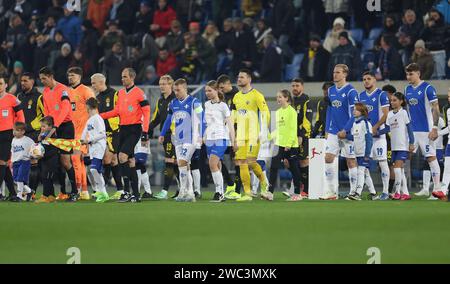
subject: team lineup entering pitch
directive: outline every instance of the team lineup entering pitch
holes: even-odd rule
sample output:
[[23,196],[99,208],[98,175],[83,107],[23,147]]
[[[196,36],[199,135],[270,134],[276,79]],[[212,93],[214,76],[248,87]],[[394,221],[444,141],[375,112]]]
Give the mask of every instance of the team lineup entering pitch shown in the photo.
[[[425,182],[422,190],[414,195],[446,200],[450,178],[450,146],[444,150],[442,136],[449,134],[448,127],[441,117],[435,88],[421,79],[418,64],[410,64],[405,69],[407,84],[403,93],[388,85],[378,88],[375,74],[366,71],[363,75],[364,91],[358,92],[347,80],[350,69],[342,63],[334,67],[333,81],[323,84],[324,98],[318,104],[315,124],[310,99],[304,92],[303,79],[293,79],[289,89],[280,89],[275,98],[279,108],[271,112],[262,93],[252,87],[252,72],[243,68],[237,75],[237,88],[232,85],[232,78],[222,74],[216,81],[209,81],[205,87],[206,103],[189,94],[187,82],[183,79],[174,80],[170,75],[161,76],[159,83],[161,93],[153,112],[145,94],[134,82],[136,74],[132,67],[122,70],[122,89],[117,91],[106,85],[107,78],[99,72],[91,77],[91,87],[82,84],[83,72],[78,66],[67,69],[68,87],[55,80],[53,71],[45,66],[37,74],[44,87],[42,95],[36,90],[34,74],[26,73],[22,76],[21,86],[24,91],[16,97],[6,92],[7,85],[5,78],[0,78],[0,99],[2,110],[1,131],[0,182],[3,186],[0,201],[47,203],[60,202],[74,202],[93,199],[98,203],[117,201],[121,203],[169,199],[169,187],[176,182],[177,186],[172,197],[176,202],[194,202],[201,198],[201,150],[206,148],[208,162],[215,191],[210,202],[220,203],[229,200],[248,203],[256,197],[273,202],[280,170],[283,166],[290,171],[291,187],[282,192],[287,201],[301,201],[309,198],[309,190],[317,192],[314,183],[318,178],[311,179],[309,139],[323,137],[324,145],[323,165],[324,173],[318,180],[323,183],[319,200],[338,200],[338,186],[346,181],[337,182],[338,168],[335,161],[339,156],[345,159],[349,178],[349,193],[341,197],[350,201],[361,201],[363,189],[367,187],[369,201],[411,200],[413,196],[409,193],[405,163],[417,149],[421,151],[428,165],[433,187],[431,194]],[[154,136],[155,130],[159,130],[158,142],[164,149],[164,174],[161,191],[153,194],[146,165],[150,156],[150,139]],[[370,166],[373,159],[381,171],[382,189],[377,191],[372,180]],[[234,177],[224,161],[226,155],[235,164]],[[112,181],[117,191],[108,193],[107,188]],[[61,184],[59,194],[55,192],[55,183]],[[66,177],[70,184],[70,193],[65,188]],[[318,154],[313,147],[312,158]],[[42,193],[37,192],[42,183]]]

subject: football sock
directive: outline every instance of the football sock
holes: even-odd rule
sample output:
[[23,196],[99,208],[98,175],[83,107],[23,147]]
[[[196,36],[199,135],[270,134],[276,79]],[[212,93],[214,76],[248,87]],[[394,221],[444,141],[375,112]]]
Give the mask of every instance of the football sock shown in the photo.
[[336,193],[334,182],[335,169],[333,163],[325,163],[325,174],[327,182],[328,190],[329,194],[331,194],[335,195]]
[[402,194],[404,194],[409,195],[408,186],[406,177],[404,167],[402,170],[402,183],[401,190]]
[[7,168],[5,174],[5,178],[4,178],[6,186],[8,189],[10,195],[12,196],[16,195],[15,189],[14,186],[14,182],[11,171],[9,168]]
[[389,192],[390,174],[389,166],[388,165],[387,161],[380,161],[379,164],[381,171],[381,175],[383,187],[383,193],[388,194]]
[[235,166],[235,179],[234,179],[236,186],[235,192],[239,194],[241,193],[242,181],[241,182],[240,171],[240,166]]
[[198,169],[193,169],[195,170],[191,170],[191,173],[193,178],[193,182],[194,192],[202,193],[201,192],[201,177],[200,170]]
[[436,158],[435,160],[429,163],[430,168],[431,172],[431,176],[433,181],[433,191],[439,191],[440,189],[440,167],[438,162]]
[[401,168],[394,168],[395,178],[394,193],[400,193],[402,181],[403,177],[402,170]]
[[123,188],[126,193],[130,193],[130,168],[128,164],[128,162],[125,162],[127,163],[120,164],[120,170],[123,181],[124,188]]
[[123,186],[122,179],[120,171],[120,167],[117,163],[117,165],[111,166],[111,170],[113,178],[115,182],[117,191],[119,191],[123,190]]
[[249,166],[246,164],[239,166],[240,170],[240,177],[244,191],[246,195],[250,195],[251,193],[250,177]]
[[250,164],[249,165],[249,166],[252,170],[258,179],[262,187],[263,186],[267,186],[267,183],[266,178],[263,172],[262,168],[259,163],[255,162]]
[[234,182],[230,175],[228,170],[225,164],[223,163],[222,162],[221,169],[222,175],[224,180],[227,184],[227,186],[233,186],[234,184]]
[[424,170],[423,173],[423,189],[427,191],[429,191],[431,179],[431,171],[429,170]]
[[[365,181],[365,172],[366,168],[363,166],[358,166],[357,169],[357,180],[356,193],[359,195],[361,195],[364,185]],[[352,191],[351,193],[353,193]]]
[[104,164],[103,167],[103,176],[106,183],[108,183],[109,182],[111,178],[111,174],[112,168],[111,164]]
[[139,188],[138,186],[139,184],[136,167],[129,167],[130,176],[130,182],[133,194],[135,197],[139,197]]
[[301,167],[299,168],[300,170],[301,183],[303,184],[303,192],[308,193],[309,191],[309,166],[305,167]]
[[164,173],[163,190],[168,191],[170,186],[172,183],[174,177],[175,171],[175,164],[166,162],[165,167]]
[[212,176],[215,186],[215,191],[221,194],[225,193],[224,192],[223,187],[224,183],[222,173],[221,171],[215,171],[217,172],[212,172]]
[[350,193],[352,193],[356,192],[357,185],[358,179],[358,171],[357,167],[353,167],[355,168],[349,168],[348,170],[349,174],[350,188]]
[[448,191],[448,187],[450,183],[450,157],[445,157],[444,168],[444,173],[442,183],[442,188],[441,188],[443,192],[447,192]]
[[106,194],[105,182],[103,176],[95,169],[90,169],[90,171],[94,179],[95,185],[96,185],[96,189],[100,192],[104,194]]
[[180,173],[179,178],[180,176],[180,193],[184,193],[188,191],[189,184],[188,186],[189,180],[187,166],[183,166],[185,167],[179,167],[179,171]]
[[370,193],[372,194],[376,194],[375,186],[374,185],[373,180],[372,180],[370,172],[368,168],[365,168],[365,183],[368,187]]
[[75,171],[73,165],[67,172],[68,177],[71,184],[71,194],[78,194],[78,191],[76,182]]

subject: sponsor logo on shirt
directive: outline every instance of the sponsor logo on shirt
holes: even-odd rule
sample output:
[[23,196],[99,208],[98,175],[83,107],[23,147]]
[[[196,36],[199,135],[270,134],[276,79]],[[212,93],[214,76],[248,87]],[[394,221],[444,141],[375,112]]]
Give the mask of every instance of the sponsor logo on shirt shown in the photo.
[[334,100],[333,102],[332,100],[332,106],[338,108],[342,106],[342,102],[338,100]]
[[417,105],[418,104],[418,100],[415,98],[413,98],[409,100],[409,104],[413,106]]

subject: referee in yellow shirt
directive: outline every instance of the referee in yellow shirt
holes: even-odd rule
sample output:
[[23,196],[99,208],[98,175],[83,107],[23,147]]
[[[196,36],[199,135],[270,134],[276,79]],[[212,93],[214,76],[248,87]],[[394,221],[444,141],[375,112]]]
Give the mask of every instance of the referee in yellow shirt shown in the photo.
[[264,142],[268,137],[268,128],[270,120],[270,113],[264,97],[260,92],[252,88],[251,83],[252,77],[251,70],[243,69],[239,72],[237,84],[240,90],[233,98],[232,113],[233,120],[237,124],[235,144],[233,147],[235,152],[235,164],[239,167],[241,179],[245,194],[236,200],[239,201],[251,201],[251,186],[249,169],[251,168],[259,180],[261,187],[261,196],[267,195],[268,185],[261,167],[257,162],[257,158],[261,142]]

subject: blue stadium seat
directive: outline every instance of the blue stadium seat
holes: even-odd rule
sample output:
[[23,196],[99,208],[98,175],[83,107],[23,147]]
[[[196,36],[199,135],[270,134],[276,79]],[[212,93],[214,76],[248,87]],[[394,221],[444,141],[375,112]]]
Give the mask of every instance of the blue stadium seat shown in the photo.
[[364,41],[363,39],[362,46],[362,52],[369,51],[373,49],[374,45],[374,40],[372,39],[365,39]]
[[355,41],[356,44],[358,45],[362,43],[363,39],[364,33],[362,29],[351,29],[349,32],[351,36]]
[[382,28],[374,28],[370,31],[369,35],[369,39],[374,40],[375,40],[380,36],[382,32]]
[[295,54],[291,64],[287,64],[285,67],[284,72],[284,81],[288,82],[295,78],[299,76],[299,71],[301,63],[303,59],[304,55],[303,53],[298,53],[300,54]]

